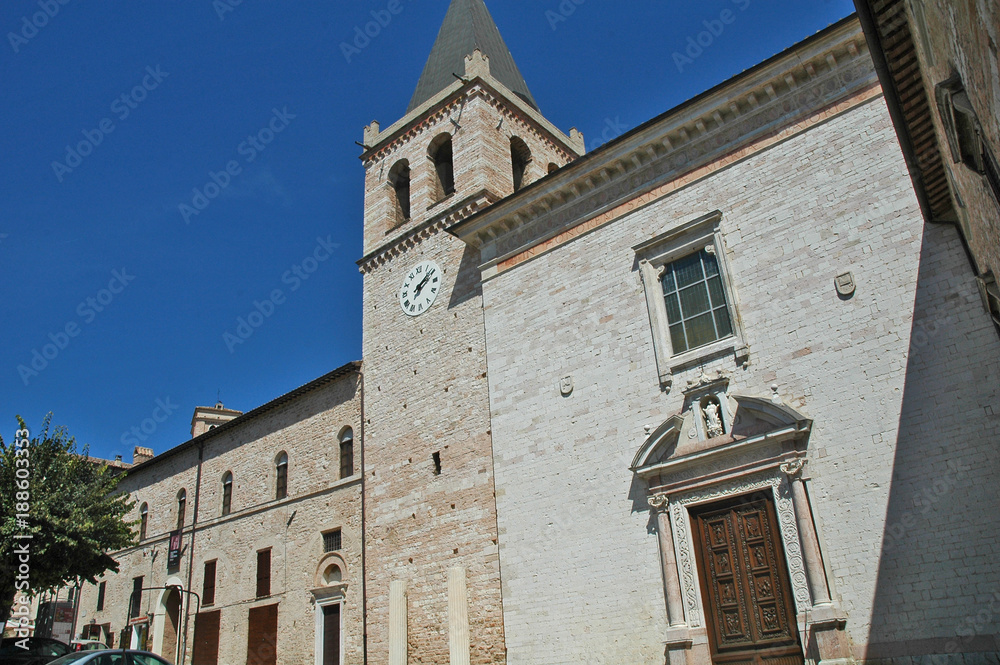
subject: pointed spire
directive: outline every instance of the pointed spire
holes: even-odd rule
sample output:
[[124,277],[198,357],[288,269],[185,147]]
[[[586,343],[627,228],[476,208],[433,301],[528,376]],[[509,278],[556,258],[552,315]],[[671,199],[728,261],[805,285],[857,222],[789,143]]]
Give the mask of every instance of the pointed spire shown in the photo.
[[463,75],[465,71],[464,59],[477,48],[490,59],[490,71],[493,76],[533,108],[538,109],[524,79],[488,10],[482,0],[451,0],[450,6],[408,108],[408,113],[456,81],[454,75]]

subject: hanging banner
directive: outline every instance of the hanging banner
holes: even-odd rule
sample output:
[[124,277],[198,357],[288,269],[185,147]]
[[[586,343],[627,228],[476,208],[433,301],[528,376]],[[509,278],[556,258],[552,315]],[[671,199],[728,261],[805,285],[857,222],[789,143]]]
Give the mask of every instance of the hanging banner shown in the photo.
[[182,544],[182,530],[176,530],[170,533],[168,560],[167,559],[168,569],[173,569],[179,566]]

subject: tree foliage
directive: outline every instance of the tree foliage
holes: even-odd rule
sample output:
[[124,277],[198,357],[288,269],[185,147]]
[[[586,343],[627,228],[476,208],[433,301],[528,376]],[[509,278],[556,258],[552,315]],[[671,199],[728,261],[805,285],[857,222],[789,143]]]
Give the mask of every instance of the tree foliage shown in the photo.
[[[118,563],[106,553],[134,544],[133,524],[124,520],[134,505],[128,497],[116,489],[121,476],[103,464],[89,458],[86,446],[78,455],[75,441],[62,426],[50,431],[51,413],[27,446],[29,493],[25,502],[16,472],[16,439],[8,443],[0,435],[0,620],[6,620],[18,590],[31,595],[65,586],[91,582],[106,571],[118,572]],[[27,589],[22,589],[24,578],[17,578],[21,555],[14,551],[28,543],[30,557]],[[27,503],[29,510],[23,522],[18,517],[18,503]],[[31,534],[31,539],[16,539],[19,534]],[[20,429],[28,429],[22,419],[17,417]]]

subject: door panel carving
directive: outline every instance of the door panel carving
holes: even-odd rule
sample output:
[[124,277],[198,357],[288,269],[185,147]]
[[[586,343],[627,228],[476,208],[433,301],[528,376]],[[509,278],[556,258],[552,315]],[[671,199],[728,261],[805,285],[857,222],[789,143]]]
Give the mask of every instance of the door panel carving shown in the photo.
[[692,514],[699,569],[714,663],[729,665],[802,665],[803,661],[790,591],[791,586],[785,564],[773,502],[769,496],[758,494],[700,508]]

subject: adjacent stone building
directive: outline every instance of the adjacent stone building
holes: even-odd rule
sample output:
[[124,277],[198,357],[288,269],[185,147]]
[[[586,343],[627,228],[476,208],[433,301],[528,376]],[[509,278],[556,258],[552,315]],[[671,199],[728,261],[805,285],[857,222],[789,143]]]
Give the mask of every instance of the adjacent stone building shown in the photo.
[[[559,130],[544,118],[482,0],[453,0],[405,117],[384,128],[375,122],[364,129],[363,359],[246,415],[199,408],[191,441],[128,470],[124,487],[148,513],[140,545],[117,555],[123,572],[84,594],[85,622],[121,628],[133,579],[168,589],[144,593],[135,614],[150,627],[150,647],[196,665],[342,663],[769,665],[932,662],[962,665],[997,662],[1000,617],[998,470],[1000,342],[962,243],[973,227],[925,219],[930,193],[914,186],[860,21],[852,16],[586,155],[580,132]],[[170,534],[182,537],[178,571],[167,571]],[[188,591],[215,598],[191,610]],[[968,245],[989,257],[986,235]],[[117,599],[95,615],[97,598]],[[261,594],[262,561],[271,587]]]
[[271,663],[279,651],[284,663],[306,663],[330,641],[339,645],[341,662],[362,662],[361,442],[361,363],[351,363],[244,415],[218,406],[199,408],[193,416],[191,440],[130,468],[120,486],[134,501],[139,542],[133,547],[114,554],[121,571],[82,589],[77,633],[107,641],[150,649],[175,663]]
[[856,0],[898,133],[926,220],[932,223],[949,223],[957,225],[970,257],[972,268],[978,277],[983,304],[1000,330],[1000,215],[1000,5],[994,0],[955,2],[948,0]]

